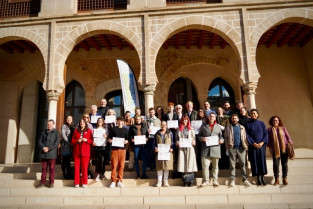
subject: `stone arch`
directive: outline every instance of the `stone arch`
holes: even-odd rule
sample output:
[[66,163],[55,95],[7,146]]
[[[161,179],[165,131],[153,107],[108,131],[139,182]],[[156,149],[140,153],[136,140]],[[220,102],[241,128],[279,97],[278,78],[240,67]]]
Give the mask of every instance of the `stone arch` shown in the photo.
[[142,62],[141,58],[142,52],[142,38],[134,31],[130,29],[124,25],[112,21],[103,20],[97,21],[89,22],[78,27],[74,29],[69,33],[64,38],[56,47],[55,59],[54,63],[55,63],[54,67],[53,72],[50,76],[56,77],[55,81],[50,88],[63,90],[64,86],[64,82],[63,73],[65,61],[66,61],[68,56],[71,52],[76,44],[83,40],[85,38],[99,33],[105,31],[119,36],[123,38],[133,45],[139,57],[141,65],[142,67]]
[[117,79],[111,79],[104,82],[103,82],[96,87],[96,93],[95,98],[100,101],[100,99],[104,98],[107,94],[108,93],[115,90],[120,90],[121,88],[121,83],[119,78],[115,78]]
[[[191,29],[200,29],[209,31],[215,33],[219,35],[226,41],[230,44],[231,48],[233,49],[238,61],[239,69],[242,72],[243,64],[242,41],[241,34],[230,25],[216,18],[199,15],[193,15],[174,20],[166,25],[158,31],[154,37],[153,37],[150,45],[151,49],[150,62],[150,66],[149,64],[150,69],[155,69],[157,55],[161,47],[166,40],[173,35],[184,30]],[[153,83],[158,83],[156,73],[154,70],[154,77],[156,78],[151,77],[150,82]],[[152,73],[150,71],[150,76]]]

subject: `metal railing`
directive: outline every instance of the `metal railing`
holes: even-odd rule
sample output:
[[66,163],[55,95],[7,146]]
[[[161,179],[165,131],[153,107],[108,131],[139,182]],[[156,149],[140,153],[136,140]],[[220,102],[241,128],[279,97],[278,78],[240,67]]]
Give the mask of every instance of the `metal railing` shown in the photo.
[[166,0],[166,3],[169,4],[177,4],[192,3],[203,3],[201,2],[206,3],[221,3],[221,0]]
[[78,11],[83,11],[102,10],[107,10],[122,9],[126,9],[127,7],[127,0],[78,0]]
[[21,17],[38,16],[38,14],[40,10],[40,5],[41,1],[39,0],[0,0],[0,18],[15,17]]

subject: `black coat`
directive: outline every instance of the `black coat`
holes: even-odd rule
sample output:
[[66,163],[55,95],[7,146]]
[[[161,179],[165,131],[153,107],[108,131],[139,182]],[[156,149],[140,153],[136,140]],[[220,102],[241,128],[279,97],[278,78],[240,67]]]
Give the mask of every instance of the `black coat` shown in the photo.
[[[129,134],[128,134],[130,142],[133,139],[135,138],[133,137],[138,135],[138,130],[136,126],[136,124],[132,125],[129,129]],[[141,130],[140,128],[141,134],[141,135],[145,135],[147,139],[148,137],[149,139],[149,135],[148,128],[143,122],[141,125]],[[134,147],[145,146],[143,145],[133,145],[135,144],[131,142],[131,145]]]
[[[49,132],[48,130],[43,131],[38,141],[38,145],[40,150],[41,150],[41,155],[40,155],[42,159],[55,159],[57,158],[57,154],[58,146],[60,142],[60,136],[59,132],[55,129],[53,129]],[[44,147],[48,147],[49,149],[49,151],[45,153],[43,150]]]
[[188,110],[187,112],[186,110],[185,114],[187,114],[187,116],[188,116],[190,121],[194,121],[197,120],[198,116],[197,117],[198,113],[198,112],[194,110],[193,109],[190,115],[188,115]]

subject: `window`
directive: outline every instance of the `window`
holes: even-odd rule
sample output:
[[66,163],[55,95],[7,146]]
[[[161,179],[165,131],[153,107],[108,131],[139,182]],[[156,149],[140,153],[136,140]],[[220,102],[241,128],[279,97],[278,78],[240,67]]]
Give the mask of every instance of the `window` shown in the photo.
[[192,101],[194,105],[194,109],[198,111],[199,105],[197,94],[193,84],[192,85],[192,81],[187,78],[186,79],[182,78],[179,78],[176,80],[171,84],[168,96],[168,102],[173,102],[175,105],[180,104],[185,108],[185,103],[188,101]]
[[[107,101],[107,104],[108,108],[113,109],[115,110],[116,114],[117,117],[123,115],[124,115],[125,110],[124,109],[123,98],[122,94],[122,90],[116,90],[107,94],[105,97]],[[142,115],[144,115],[145,107],[144,94],[142,91],[138,91],[138,92],[140,107],[142,111]]]
[[67,85],[65,92],[65,117],[69,115],[73,116],[74,123],[77,125],[81,117],[84,113],[85,105],[85,94],[84,90],[80,84],[76,81],[73,81]]
[[224,80],[220,78],[216,78],[218,79],[213,80],[211,84],[210,85],[208,95],[208,101],[210,102],[211,108],[212,109],[216,110],[218,106],[223,106],[224,101],[229,101],[232,107],[234,107],[235,103],[234,93],[230,85]]

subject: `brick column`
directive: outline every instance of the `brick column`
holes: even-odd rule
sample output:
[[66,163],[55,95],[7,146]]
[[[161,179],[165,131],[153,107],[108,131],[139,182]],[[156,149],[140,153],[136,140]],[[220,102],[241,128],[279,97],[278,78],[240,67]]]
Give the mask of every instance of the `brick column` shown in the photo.
[[56,123],[57,111],[57,102],[59,97],[62,92],[60,92],[56,90],[48,90],[47,92],[47,96],[49,104],[48,111],[48,120],[53,119]]
[[148,110],[150,107],[154,107],[154,94],[156,87],[154,84],[149,84],[151,85],[147,85],[143,86],[145,101],[145,111],[146,115],[148,114]]
[[255,95],[256,93],[257,83],[253,82],[249,83],[247,83],[243,88],[244,92],[245,90],[245,94],[247,97],[247,103],[248,109],[251,109],[256,108]]

